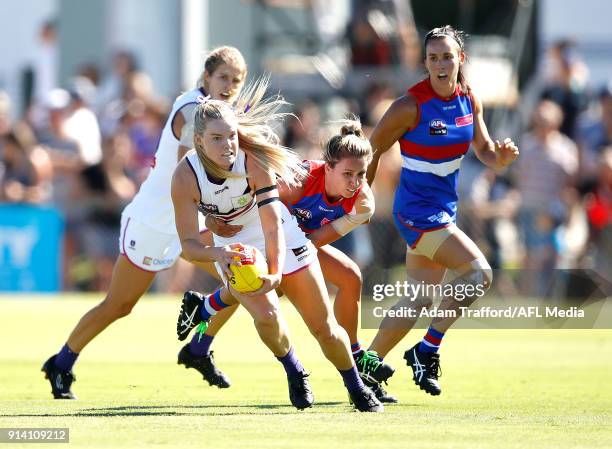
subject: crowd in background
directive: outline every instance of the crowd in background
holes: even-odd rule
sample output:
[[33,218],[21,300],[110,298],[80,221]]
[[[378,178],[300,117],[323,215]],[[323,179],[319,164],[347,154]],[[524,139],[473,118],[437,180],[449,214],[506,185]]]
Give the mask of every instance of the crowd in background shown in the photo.
[[[158,97],[150,77],[138,67],[137,59],[128,51],[117,52],[108,68],[85,63],[67,86],[59,87],[53,67],[55,31],[52,23],[42,28],[40,67],[35,67],[31,100],[21,117],[15,117],[15,100],[0,91],[0,202],[53,206],[62,212],[66,224],[63,285],[65,290],[106,290],[117,253],[121,211],[137,191],[153,163],[157,144],[173,99]],[[470,156],[464,159],[460,184],[459,226],[479,244],[493,268],[528,268],[541,295],[549,289],[545,276],[540,275],[556,268],[592,268],[608,278],[612,268],[612,86],[591,86],[587,69],[570,41],[561,41],[550,47],[538,76],[540,88],[522,135],[513,136],[522,153],[509,172],[495,173]],[[351,113],[358,115],[368,133],[396,97],[403,94],[386,84],[373,81],[360,97],[340,96],[300,101],[292,107],[295,117],[287,120],[281,132],[285,144],[301,153],[304,158],[318,158],[331,120],[340,119]],[[401,270],[405,249],[391,219],[393,195],[401,166],[399,150],[383,156],[374,188],[377,210],[370,223],[337,242],[364,268],[364,275],[383,281],[396,266]],[[396,64],[393,47],[382,42],[367,42],[367,28],[356,22],[350,32],[360,37],[349,40],[354,64]],[[181,262],[156,283],[157,291],[183,291],[193,280],[193,269]],[[411,32],[403,33],[402,42],[419,42]],[[414,60],[414,46],[409,46],[406,58]]]

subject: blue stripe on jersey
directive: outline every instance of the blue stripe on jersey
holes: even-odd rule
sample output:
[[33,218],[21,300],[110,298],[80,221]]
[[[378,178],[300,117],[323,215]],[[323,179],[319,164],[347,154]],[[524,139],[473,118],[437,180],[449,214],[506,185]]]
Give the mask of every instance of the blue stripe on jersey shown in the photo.
[[417,230],[430,230],[455,222],[457,206],[457,183],[459,170],[450,171],[456,167],[450,162],[461,158],[473,139],[474,130],[472,105],[470,97],[460,94],[448,101],[443,100],[434,93],[428,80],[424,80],[409,90],[418,102],[419,116],[417,125],[400,138],[404,163],[394,200],[394,217],[401,216],[405,223]]

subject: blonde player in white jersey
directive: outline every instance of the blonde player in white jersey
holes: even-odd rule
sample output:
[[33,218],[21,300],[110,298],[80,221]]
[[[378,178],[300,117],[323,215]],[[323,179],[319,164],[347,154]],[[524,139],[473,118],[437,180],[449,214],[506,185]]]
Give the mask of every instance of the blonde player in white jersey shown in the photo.
[[[384,407],[359,377],[350,349],[348,335],[334,317],[314,246],[300,229],[295,218],[279,200],[277,182],[290,183],[306,175],[300,159],[294,153],[278,144],[278,137],[266,123],[278,116],[277,110],[284,102],[278,100],[262,100],[267,84],[259,82],[250,87],[236,102],[235,111],[226,103],[210,99],[197,106],[194,121],[194,136],[195,152],[189,153],[178,165],[171,185],[176,224],[185,257],[196,263],[215,262],[221,275],[231,275],[228,265],[234,263],[230,243],[252,244],[266,255],[270,274],[261,276],[264,282],[258,292],[239,294],[227,286],[205,297],[185,295],[177,324],[178,339],[184,339],[200,320],[206,321],[218,311],[238,302],[251,314],[260,337],[285,368],[288,378],[290,398],[296,408],[309,407],[313,401],[305,370],[298,361],[290,343],[285,323],[280,313],[275,288],[280,287],[296,308],[328,359],[338,370],[356,408],[361,411],[380,412]],[[242,228],[232,237],[214,236],[214,247],[203,244],[199,236],[198,210]]]
[[198,87],[183,94],[175,100],[171,113],[164,127],[151,172],[132,201],[123,211],[119,245],[120,252],[115,265],[109,290],[104,300],[85,314],[73,330],[63,348],[43,365],[43,370],[51,385],[54,399],[76,399],[70,388],[74,378],[72,368],[79,354],[88,343],[114,321],[129,314],[134,306],[150,286],[157,272],[171,267],[181,255],[181,247],[176,230],[170,191],[172,175],[177,163],[193,145],[193,113],[199,99],[209,96],[215,99],[231,102],[237,97],[244,83],[247,71],[246,63],[238,49],[231,47],[219,47],[208,54],[203,72],[198,83]]

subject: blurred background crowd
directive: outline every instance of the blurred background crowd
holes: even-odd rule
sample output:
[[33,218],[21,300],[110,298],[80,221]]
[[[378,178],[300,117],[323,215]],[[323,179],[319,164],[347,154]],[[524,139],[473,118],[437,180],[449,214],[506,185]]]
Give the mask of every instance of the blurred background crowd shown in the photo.
[[[308,158],[319,158],[322,143],[334,129],[333,121],[355,113],[369,133],[393,100],[422,76],[420,42],[427,29],[449,22],[473,35],[468,41],[468,79],[482,92],[491,136],[511,135],[522,151],[518,160],[506,173],[489,170],[471,155],[464,160],[460,180],[459,226],[479,244],[493,268],[526,268],[535,275],[531,285],[546,295],[547,283],[543,274],[558,268],[591,268],[607,278],[612,271],[612,82],[595,75],[578,36],[561,36],[547,43],[538,38],[538,2],[509,1],[507,11],[469,14],[459,7],[457,14],[423,16],[424,1],[360,0],[347,1],[346,15],[340,24],[325,26],[326,14],[315,7],[318,2],[296,1],[240,2],[258,10],[260,22],[289,10],[309,9],[316,22],[301,37],[305,49],[277,53],[255,65],[249,61],[249,79],[270,70],[273,86],[287,96],[295,115],[278,128],[285,144]],[[51,19],[38,25],[36,58],[19,69],[19,95],[9,94],[0,77],[0,203],[25,203],[58,209],[65,219],[62,290],[106,290],[118,249],[120,214],[147,175],[174,95],[161,94],[135,48],[115,48],[103,61],[81,60],[68,76],[60,76],[62,20]],[[378,281],[391,280],[393,270],[401,270],[405,249],[391,219],[392,200],[402,162],[398,150],[383,157],[374,188],[377,211],[370,222],[336,243],[364,268],[364,276]],[[179,263],[156,280],[156,291],[178,292],[207,280],[185,263]],[[268,50],[275,37],[264,30],[255,36]],[[174,96],[192,87],[176,84]],[[469,6],[480,2],[441,2]],[[240,47],[239,43],[227,40],[221,43]]]

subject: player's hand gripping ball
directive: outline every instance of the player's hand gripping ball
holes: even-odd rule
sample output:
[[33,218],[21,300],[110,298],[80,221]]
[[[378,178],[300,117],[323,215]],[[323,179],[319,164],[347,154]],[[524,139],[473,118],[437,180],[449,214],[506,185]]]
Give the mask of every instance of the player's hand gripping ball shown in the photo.
[[264,256],[258,249],[250,245],[237,243],[229,245],[232,250],[242,253],[243,255],[240,259],[241,266],[230,265],[230,269],[233,274],[228,280],[230,286],[237,291],[241,293],[253,292],[259,289],[263,284],[263,280],[258,276],[268,274],[268,267]]

